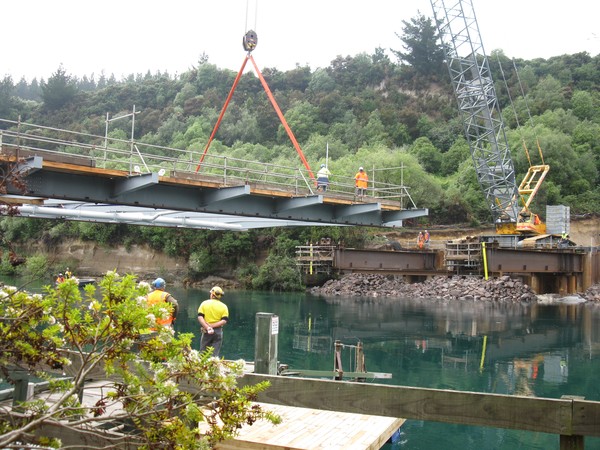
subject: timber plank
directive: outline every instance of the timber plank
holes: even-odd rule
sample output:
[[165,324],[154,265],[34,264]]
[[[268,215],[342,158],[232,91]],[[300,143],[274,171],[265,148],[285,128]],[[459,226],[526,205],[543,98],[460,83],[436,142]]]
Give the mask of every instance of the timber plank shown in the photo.
[[600,436],[600,402],[592,402],[575,399],[573,401],[573,409],[574,421],[572,432],[573,435],[594,436]]
[[589,430],[600,416],[600,402],[584,402],[581,407],[581,413],[586,418],[579,419],[572,414],[573,400],[540,398],[481,393],[382,385],[299,378],[290,378],[253,374],[246,374],[240,382],[242,384],[268,380],[271,386],[258,397],[260,401],[273,404],[281,404],[373,415],[491,427],[517,429],[566,435],[577,434],[578,427],[585,428],[587,435],[597,435],[598,431]]
[[216,450],[248,449],[255,450],[294,450],[342,448],[352,450],[378,450],[403,423],[405,419],[311,409],[261,403],[262,407],[281,416],[282,424],[274,425],[267,421],[259,421],[250,426],[244,426],[236,438],[220,443],[216,446]]

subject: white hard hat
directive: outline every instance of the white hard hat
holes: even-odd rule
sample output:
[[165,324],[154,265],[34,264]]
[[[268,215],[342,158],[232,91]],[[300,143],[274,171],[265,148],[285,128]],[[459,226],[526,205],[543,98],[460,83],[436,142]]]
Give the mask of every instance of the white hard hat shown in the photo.
[[365,169],[363,167],[359,167],[359,171],[363,171]]

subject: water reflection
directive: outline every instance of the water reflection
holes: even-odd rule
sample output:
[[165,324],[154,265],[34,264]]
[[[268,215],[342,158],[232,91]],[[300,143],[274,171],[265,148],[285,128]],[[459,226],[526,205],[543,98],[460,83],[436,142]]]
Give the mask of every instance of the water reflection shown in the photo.
[[[600,309],[584,305],[524,305],[429,301],[405,299],[366,301],[350,299],[316,297],[302,294],[284,294],[228,292],[225,299],[230,308],[231,320],[225,331],[224,354],[227,358],[254,359],[254,317],[257,312],[271,312],[280,317],[279,345],[280,361],[296,369],[328,370],[333,368],[333,349],[336,339],[347,345],[363,342],[368,371],[393,373],[389,383],[513,394],[539,395],[543,392],[556,391],[549,385],[568,384],[571,372],[579,373],[588,365],[595,366],[600,345]],[[174,293],[182,306],[176,330],[198,333],[196,318],[197,307],[207,294],[201,291],[184,290]],[[568,394],[579,395],[586,389],[574,384]],[[597,390],[585,393],[587,398],[600,399]],[[578,369],[572,368],[575,360]]]

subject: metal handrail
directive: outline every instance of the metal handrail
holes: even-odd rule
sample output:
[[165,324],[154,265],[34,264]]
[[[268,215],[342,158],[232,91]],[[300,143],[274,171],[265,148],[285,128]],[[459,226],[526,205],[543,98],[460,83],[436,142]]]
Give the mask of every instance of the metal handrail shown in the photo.
[[[195,167],[202,153],[198,150],[186,150],[135,141],[103,136],[8,120],[0,118],[0,122],[18,128],[12,129],[0,130],[0,143],[4,152],[9,149],[16,151],[23,150],[34,153],[43,152],[89,158],[95,167],[125,170],[134,173],[164,172],[166,176],[183,174],[193,177],[196,173]],[[224,185],[229,186],[252,183],[263,185],[276,189],[294,190],[296,194],[304,193],[314,196],[316,186],[309,176],[307,169],[248,160],[227,156],[212,154],[206,154],[201,167],[201,174],[208,177],[218,177]],[[372,199],[400,201],[402,209],[405,203],[412,208],[416,206],[406,186],[374,181],[369,182],[367,197]],[[332,195],[355,196],[354,177],[335,175],[323,194]],[[50,133],[59,133],[59,137],[47,135]],[[73,140],[68,140],[64,136],[70,136]]]

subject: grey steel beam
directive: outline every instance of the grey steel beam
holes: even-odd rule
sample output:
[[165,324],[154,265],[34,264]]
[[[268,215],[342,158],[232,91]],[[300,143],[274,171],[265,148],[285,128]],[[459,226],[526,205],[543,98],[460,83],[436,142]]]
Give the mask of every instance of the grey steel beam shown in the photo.
[[[269,227],[281,222],[290,227],[294,221],[319,225],[345,225],[388,226],[392,221],[404,216],[394,212],[382,211],[381,203],[367,203],[348,205],[330,202],[325,203],[322,195],[296,197],[296,198],[252,192],[252,187],[247,185],[217,188],[193,185],[187,183],[165,182],[151,173],[147,176],[121,177],[105,173],[60,171],[44,168],[26,176],[27,192],[22,192],[13,186],[9,194],[34,196],[38,197],[86,203],[107,204],[181,211],[259,218],[276,221]],[[417,209],[406,213],[411,217],[418,215]]]
[[42,169],[43,165],[43,161],[42,157],[38,156],[31,156],[33,157],[28,157],[18,163],[16,171],[22,176],[29,175],[37,171]]
[[202,196],[201,197],[204,205],[208,205],[220,203],[238,199],[241,197],[245,197],[249,196],[251,192],[249,185],[244,185],[242,186],[226,187],[213,190],[209,191],[207,190],[202,192]]
[[386,271],[407,272],[414,272],[435,271],[436,253],[431,251],[386,251],[343,249],[336,249],[334,257],[334,267],[339,270]]
[[402,227],[403,221],[408,219],[426,216],[428,215],[428,211],[427,207],[422,209],[415,209],[396,211],[382,211],[382,225],[386,227]]
[[582,253],[568,253],[561,251],[554,252],[550,251],[541,252],[533,250],[532,251],[521,249],[488,248],[487,253],[489,272],[516,273],[578,273],[583,272],[583,259],[586,255]]
[[277,203],[276,208],[276,212],[279,213],[291,210],[302,208],[311,207],[323,204],[323,196],[321,195],[293,198],[281,200]]
[[134,175],[124,179],[119,179],[115,181],[114,197],[118,197],[124,194],[134,192],[140,189],[144,189],[151,185],[158,184],[159,180],[159,177],[157,173],[143,173],[145,174]]
[[357,204],[339,207],[336,208],[336,217],[340,220],[346,220],[351,217],[359,215],[370,214],[381,211],[381,203],[366,203],[364,204]]

